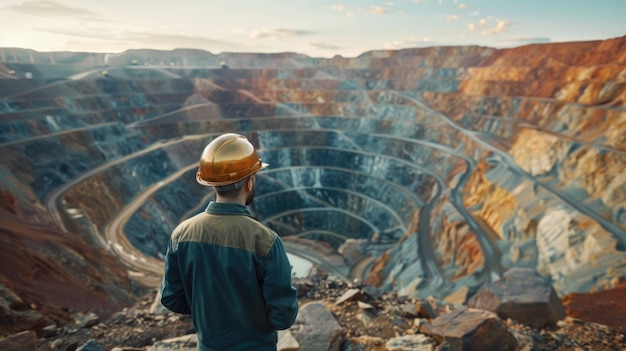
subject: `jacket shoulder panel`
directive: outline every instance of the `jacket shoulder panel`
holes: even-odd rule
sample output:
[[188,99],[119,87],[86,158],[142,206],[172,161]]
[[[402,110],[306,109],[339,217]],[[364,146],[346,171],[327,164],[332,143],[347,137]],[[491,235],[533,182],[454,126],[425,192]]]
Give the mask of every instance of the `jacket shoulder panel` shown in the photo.
[[176,245],[181,242],[193,242],[242,249],[256,254],[262,257],[266,257],[278,236],[274,231],[251,217],[242,215],[217,215],[203,212],[180,223],[174,230],[171,237],[173,245]]

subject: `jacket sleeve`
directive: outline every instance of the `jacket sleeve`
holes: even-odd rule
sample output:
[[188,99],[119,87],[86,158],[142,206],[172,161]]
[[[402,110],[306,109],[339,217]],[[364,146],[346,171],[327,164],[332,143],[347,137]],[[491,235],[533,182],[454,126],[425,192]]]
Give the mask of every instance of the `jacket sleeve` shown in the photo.
[[263,284],[262,288],[267,309],[268,318],[271,325],[278,330],[283,330],[289,328],[295,321],[298,311],[297,290],[291,285],[291,266],[282,242],[280,238],[277,237],[264,261],[265,265]]
[[161,303],[168,309],[174,312],[184,314],[190,314],[191,310],[184,291],[183,282],[179,267],[177,251],[177,247],[170,241],[167,250],[165,260],[164,276],[160,287],[161,297]]

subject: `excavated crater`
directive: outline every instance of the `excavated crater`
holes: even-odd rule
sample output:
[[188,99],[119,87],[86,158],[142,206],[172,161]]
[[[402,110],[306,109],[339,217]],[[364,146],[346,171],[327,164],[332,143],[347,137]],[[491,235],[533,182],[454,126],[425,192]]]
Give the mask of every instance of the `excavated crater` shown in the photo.
[[[115,253],[139,283],[155,287],[160,281],[163,256],[171,230],[182,220],[200,212],[214,196],[212,189],[199,186],[194,179],[203,146],[226,131],[246,135],[270,167],[259,174],[252,213],[282,237],[289,252],[341,277],[364,280],[369,284],[411,295],[445,297],[454,293],[459,302],[512,267],[531,267],[552,278],[558,293],[607,288],[626,278],[626,239],[624,171],[626,164],[626,86],[620,78],[626,70],[626,62],[609,48],[625,39],[603,42],[603,61],[591,61],[582,54],[558,68],[535,67],[541,60],[519,51],[470,47],[417,49],[366,54],[354,59],[315,59],[293,54],[260,55],[250,54],[195,55],[176,62],[177,53],[130,51],[118,56],[106,68],[83,65],[73,56],[72,64],[32,65],[19,62],[4,63],[17,77],[28,72],[36,78],[7,80],[0,103],[3,189],[13,189],[19,206],[27,208],[35,197],[50,216],[61,229],[82,234]],[[597,73],[591,81],[577,74],[579,66]],[[165,57],[172,58],[169,67],[154,64]],[[229,62],[229,69],[217,68],[222,60]],[[588,42],[589,48],[600,48],[600,42]],[[552,45],[542,47],[549,56]]]

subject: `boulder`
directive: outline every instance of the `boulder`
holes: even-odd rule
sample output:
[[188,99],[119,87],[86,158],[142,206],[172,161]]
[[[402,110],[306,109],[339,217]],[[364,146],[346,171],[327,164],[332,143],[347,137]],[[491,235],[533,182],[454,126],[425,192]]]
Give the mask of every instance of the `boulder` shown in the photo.
[[342,340],[343,330],[331,313],[322,302],[317,301],[302,305],[294,324],[289,330],[301,346],[299,351],[338,351]]
[[533,269],[516,268],[506,272],[501,280],[497,281],[482,289],[468,301],[468,307],[486,310],[494,312],[502,319],[510,318],[526,325],[537,328],[554,325],[560,320],[565,318],[565,312],[560,300],[550,282]]
[[514,351],[518,347],[518,343],[515,337],[508,329],[504,322],[495,314],[489,311],[472,309],[462,309],[440,316],[433,321],[432,328],[433,338],[445,341],[450,347],[450,351],[472,351],[487,350]]
[[277,351],[299,351],[300,346],[297,340],[293,336],[290,331],[286,330],[279,330],[278,333]]

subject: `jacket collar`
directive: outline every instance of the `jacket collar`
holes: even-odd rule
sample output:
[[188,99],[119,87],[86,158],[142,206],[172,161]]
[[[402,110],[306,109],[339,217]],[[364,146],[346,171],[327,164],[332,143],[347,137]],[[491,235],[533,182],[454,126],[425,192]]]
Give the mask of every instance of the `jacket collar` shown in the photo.
[[243,205],[239,204],[229,203],[219,203],[212,200],[208,205],[205,211],[208,213],[220,215],[243,215],[252,217],[251,213],[247,207]]

